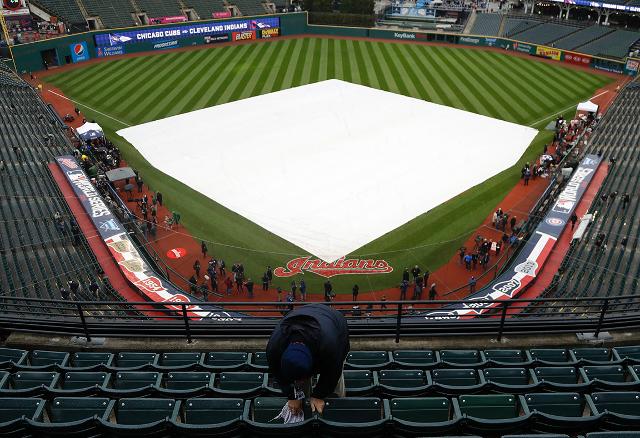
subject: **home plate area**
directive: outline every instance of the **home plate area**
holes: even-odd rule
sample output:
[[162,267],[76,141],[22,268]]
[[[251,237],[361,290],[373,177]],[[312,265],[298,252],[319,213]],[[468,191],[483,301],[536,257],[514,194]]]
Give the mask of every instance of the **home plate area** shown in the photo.
[[326,262],[333,262],[515,164],[537,133],[535,129],[400,95],[338,80],[328,80],[179,115],[120,130],[118,134],[134,145],[149,163],[161,171]]

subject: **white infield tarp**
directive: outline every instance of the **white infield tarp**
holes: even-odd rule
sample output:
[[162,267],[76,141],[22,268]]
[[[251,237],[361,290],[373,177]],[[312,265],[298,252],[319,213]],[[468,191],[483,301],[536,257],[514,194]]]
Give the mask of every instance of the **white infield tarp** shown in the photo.
[[329,80],[178,115],[120,130],[119,134],[132,144],[156,168],[310,253],[329,262],[340,258],[515,164],[537,133],[535,129],[424,101],[337,80]]

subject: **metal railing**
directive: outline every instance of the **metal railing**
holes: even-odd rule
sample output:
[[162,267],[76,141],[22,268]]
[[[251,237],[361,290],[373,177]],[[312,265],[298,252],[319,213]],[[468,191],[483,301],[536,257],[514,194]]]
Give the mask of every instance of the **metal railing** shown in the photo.
[[[190,303],[165,302],[161,303],[141,302],[67,301],[11,297],[0,297],[0,330],[53,334],[85,337],[89,340],[96,337],[120,337],[181,338],[190,342],[196,338],[264,338],[269,336],[276,323],[291,310],[309,302],[282,303],[257,301],[247,302],[223,302],[198,303],[199,307],[211,314],[205,319],[195,320],[191,318]],[[592,298],[515,299],[508,301],[476,300],[476,305],[493,304],[491,312],[479,316],[457,319],[441,316],[435,318],[424,315],[450,304],[465,305],[462,300],[418,301],[338,301],[327,303],[348,317],[351,335],[355,337],[384,337],[395,336],[397,342],[403,337],[427,336],[480,335],[496,336],[499,341],[506,334],[537,334],[591,332],[597,334],[603,330],[640,327],[640,295]],[[130,310],[133,305],[142,315]],[[520,314],[525,308],[528,313]]]

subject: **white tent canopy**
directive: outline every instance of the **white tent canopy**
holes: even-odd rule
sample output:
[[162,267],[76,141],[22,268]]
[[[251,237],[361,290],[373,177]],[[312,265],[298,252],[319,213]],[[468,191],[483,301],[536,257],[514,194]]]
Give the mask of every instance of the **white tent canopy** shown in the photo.
[[593,113],[597,113],[598,111],[599,106],[589,100],[590,101],[583,102],[578,104],[577,110],[580,111],[588,112]]
[[81,126],[77,128],[78,135],[85,140],[90,139],[98,138],[104,136],[103,131],[99,124],[95,123],[86,122]]

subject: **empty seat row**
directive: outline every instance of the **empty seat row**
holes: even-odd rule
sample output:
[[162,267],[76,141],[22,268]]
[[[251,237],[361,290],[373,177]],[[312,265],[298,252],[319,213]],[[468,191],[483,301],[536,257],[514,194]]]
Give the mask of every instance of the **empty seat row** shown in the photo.
[[0,407],[0,433],[8,434],[13,430],[28,428],[38,431],[81,431],[88,436],[104,431],[133,430],[143,433],[150,429],[157,433],[174,431],[175,435],[187,436],[191,433],[205,435],[207,431],[219,434],[214,436],[234,436],[244,430],[249,436],[262,435],[331,436],[336,433],[363,436],[412,436],[451,433],[474,433],[493,436],[503,433],[532,431],[569,433],[592,432],[601,428],[619,430],[640,428],[640,393],[596,393],[584,396],[574,393],[533,393],[519,396],[510,394],[486,395],[462,395],[456,398],[439,397],[390,399],[358,398],[327,399],[323,414],[311,413],[308,404],[304,409],[304,421],[294,424],[283,424],[282,420],[276,418],[286,401],[283,397],[261,397],[253,400],[204,398],[189,399],[184,401],[168,399],[136,398],[113,400],[106,398],[74,398],[62,397],[47,401],[40,399],[4,399]]
[[[426,368],[516,366],[530,367],[552,365],[640,364],[640,346],[608,348],[604,347],[592,348],[510,350],[401,350],[391,352],[383,351],[353,351],[349,353],[346,362],[346,369],[378,370],[385,368]],[[160,371],[199,369],[214,371],[237,370],[255,370],[262,371],[267,369],[266,353],[262,352],[251,353],[243,352],[179,352],[169,353],[137,352],[106,353],[102,352],[79,352],[75,353],[35,350],[31,351],[7,348],[0,348],[0,369],[101,370],[117,370],[152,369]]]
[[[640,366],[608,365],[607,366],[563,367],[465,369],[451,368],[428,370],[391,369],[378,371],[360,370],[344,370],[344,377],[347,394],[351,396],[377,395],[384,396],[411,396],[441,394],[452,395],[471,392],[476,393],[500,392],[505,393],[524,393],[538,390],[588,392],[603,390],[616,390],[633,391],[640,390]],[[206,371],[181,371],[162,373],[155,371],[97,371],[60,373],[53,371],[19,371],[14,373],[0,372],[0,397],[21,396],[38,396],[50,398],[63,395],[97,395],[118,398],[130,396],[162,396],[182,399],[196,396],[235,397],[251,398],[263,395],[282,394],[278,384],[267,372],[229,372],[213,373]]]

